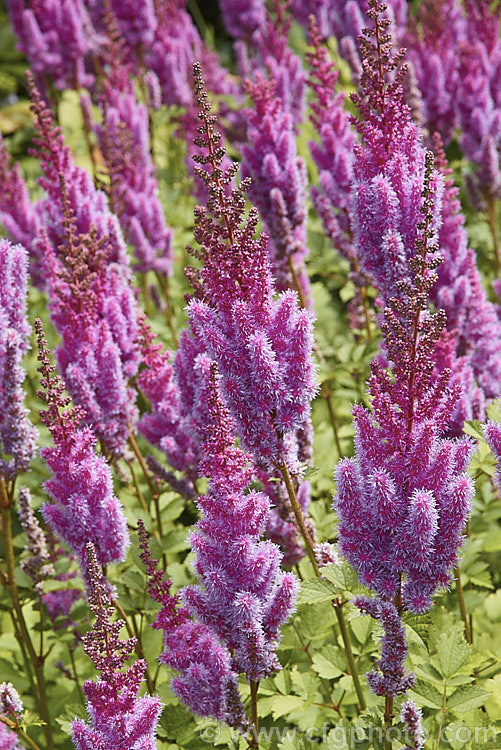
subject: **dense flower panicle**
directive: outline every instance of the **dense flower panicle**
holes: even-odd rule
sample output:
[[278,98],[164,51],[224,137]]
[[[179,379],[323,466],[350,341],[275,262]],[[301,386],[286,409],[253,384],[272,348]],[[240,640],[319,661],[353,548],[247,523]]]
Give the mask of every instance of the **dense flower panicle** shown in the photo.
[[63,411],[70,401],[62,396],[63,386],[58,376],[54,374],[55,367],[51,364],[40,321],[36,320],[36,328],[39,344],[40,371],[43,377],[41,383],[46,392],[39,392],[49,407],[40,414],[51,433],[55,445],[42,449],[41,454],[54,475],[43,486],[54,502],[42,505],[42,513],[46,521],[57,534],[75,553],[83,570],[86,566],[86,546],[90,541],[94,545],[98,561],[102,565],[123,560],[129,541],[126,521],[122,507],[114,493],[111,471],[104,457],[96,454],[95,447],[97,439],[88,426],[81,426],[83,412],[79,407]]
[[489,421],[484,427],[484,435],[497,461],[497,482],[501,491],[501,423],[492,421]]
[[501,197],[501,174],[500,163],[501,141],[501,86],[499,82],[499,75],[501,68],[501,43],[499,39],[499,20],[496,14],[490,11],[489,4],[483,0],[476,2],[469,0],[466,3],[466,21],[465,40],[461,43],[458,75],[459,79],[456,100],[459,123],[462,130],[460,145],[466,155],[475,165],[474,187],[477,191],[470,196],[474,204],[478,204],[477,193],[484,199],[491,200]]
[[41,2],[25,2],[25,0],[8,0],[8,6],[13,29],[18,37],[20,49],[27,57],[40,85],[50,80],[59,89],[70,88],[91,87],[95,77],[86,68],[85,62],[96,46],[96,35],[84,0],[45,0]]
[[148,111],[146,105],[138,102],[131,77],[133,65],[125,63],[125,50],[122,40],[116,36],[116,28],[110,28],[105,58],[109,64],[108,76],[102,80],[98,101],[102,116],[102,124],[95,126],[99,144],[110,176],[109,195],[114,213],[120,218],[121,226],[128,241],[134,248],[138,262],[135,267],[142,272],[151,270],[170,275],[172,268],[172,231],[167,227],[159,198],[155,167],[151,157]]
[[18,741],[16,733],[11,730],[4,724],[0,721],[0,750],[22,750],[22,746]]
[[373,599],[363,596],[355,598],[354,603],[362,612],[367,614],[379,621],[383,629],[381,658],[376,662],[376,668],[367,675],[372,691],[377,695],[386,696],[395,696],[405,693],[413,685],[415,678],[413,674],[406,671],[404,665],[407,654],[407,650],[404,627],[396,607],[392,603],[379,598]]
[[186,331],[181,332],[178,348],[174,356],[169,351],[162,351],[160,345],[154,343],[152,334],[145,328],[143,332],[142,360],[144,367],[137,379],[138,386],[151,404],[151,412],[143,415],[138,425],[138,430],[154,445],[160,448],[165,454],[170,465],[175,469],[183,472],[191,483],[197,479],[203,426],[207,420],[205,380],[199,374],[208,367],[208,359],[198,341]]
[[468,239],[458,196],[459,191],[453,183],[439,138],[435,138],[436,163],[445,178],[445,187],[442,205],[442,223],[439,231],[438,240],[443,260],[437,271],[438,279],[431,292],[433,302],[446,313],[448,330],[454,334],[456,356],[465,360],[477,384],[472,383],[470,389],[463,389],[462,399],[470,402],[465,412],[465,419],[483,419],[482,399],[497,397],[501,391],[501,361],[499,354],[501,343],[501,323],[497,315],[496,308],[488,299],[477,267],[475,253],[468,246]]
[[[341,552],[357,570],[361,581],[388,602],[398,599],[399,605],[417,612],[429,608],[434,591],[449,582],[473,494],[473,484],[465,472],[474,447],[469,438],[444,439],[461,391],[452,385],[450,370],[436,366],[444,345],[445,315],[442,309],[432,314],[428,310],[431,291],[437,280],[438,248],[433,242],[436,236],[436,201],[438,179],[432,154],[422,149],[405,107],[398,117],[393,109],[403,105],[399,84],[385,85],[365,61],[363,82],[369,104],[359,102],[366,121],[360,126],[365,143],[358,148],[355,174],[365,174],[374,190],[374,179],[384,181],[389,170],[391,178],[404,172],[405,181],[393,181],[398,190],[380,192],[389,200],[379,208],[394,216],[402,231],[399,241],[403,251],[392,283],[396,296],[389,296],[391,288],[386,281],[381,326],[386,362],[380,357],[374,361],[368,389],[372,404],[372,412],[361,406],[354,407],[355,429],[355,456],[338,463],[336,505],[340,520],[339,536]],[[379,281],[383,265],[374,253],[371,267]],[[376,23],[376,36],[380,34],[377,2],[370,0]],[[366,214],[361,221],[369,229],[375,215]],[[395,129],[398,119],[401,125],[401,142]],[[374,88],[367,90],[368,81],[374,80]],[[381,63],[391,63],[391,58],[382,58]],[[412,168],[408,154],[414,153]],[[389,134],[394,137],[389,151]],[[424,164],[419,184],[420,164]],[[366,185],[360,180],[359,191]]]
[[21,561],[21,569],[37,584],[44,578],[50,575],[54,575],[55,571],[51,558],[46,536],[44,531],[41,527],[32,507],[31,492],[26,488],[21,488],[18,493],[19,515],[21,525],[27,537],[27,547],[28,557]]
[[247,86],[254,103],[253,108],[247,111],[248,118],[247,143],[243,148],[242,178],[250,177],[249,197],[259,210],[266,231],[270,237],[269,251],[272,271],[278,291],[297,287],[302,299],[307,301],[309,296],[309,284],[303,261],[308,251],[306,245],[306,167],[303,159],[298,157],[296,142],[291,115],[284,109],[282,101],[276,96],[276,83],[272,80],[266,81],[257,73],[255,82]]
[[181,606],[179,594],[170,594],[171,581],[164,578],[164,573],[156,570],[157,560],[153,558],[148,546],[148,536],[141,518],[138,522],[138,532],[140,540],[140,558],[145,566],[148,577],[147,589],[150,596],[162,606],[153,624],[154,628],[163,630],[164,650],[160,658],[163,663],[179,672],[172,682],[173,689],[190,710],[199,715],[213,717],[243,731],[247,728],[248,723],[238,690],[237,675],[232,667],[230,653],[210,627],[190,619],[187,609]]
[[[402,68],[388,85],[382,78],[369,35],[361,42],[364,53],[361,93],[353,97],[363,119],[354,121],[363,141],[355,146],[350,215],[353,241],[363,269],[371,277],[384,303],[399,293],[397,283],[410,280],[411,273],[409,263],[414,253],[421,213],[422,191],[425,172],[425,152],[418,127],[412,122],[402,89]],[[386,73],[393,75],[401,60],[401,52],[392,57],[391,36],[386,33],[388,19],[379,19],[376,27],[381,53],[382,64]],[[432,222],[428,228],[435,238],[440,224],[441,196],[443,186],[438,174],[434,170],[432,182],[434,196]],[[372,18],[378,5],[371,2]]]
[[2,682],[0,685],[0,714],[11,718],[20,716],[24,710],[22,702],[18,692],[10,682]]
[[457,89],[459,82],[458,57],[458,47],[465,34],[465,19],[456,0],[425,0],[420,5],[417,22],[409,18],[409,27],[402,42],[406,45],[408,59],[412,62],[422,97],[424,123],[429,133],[439,132],[445,143],[449,143],[457,123]]
[[252,479],[253,472],[249,456],[234,446],[230,418],[218,390],[216,368],[214,364],[210,369],[209,404],[209,417],[203,449],[202,471],[209,481],[208,493],[197,500],[202,516],[190,538],[195,555],[195,568],[202,584],[183,588],[183,601],[190,614],[212,628],[231,653],[233,670],[245,673],[248,679],[258,681],[280,668],[275,653],[280,634],[280,627],[294,609],[297,586],[296,576],[280,571],[281,552],[271,541],[260,541],[269,515],[269,500],[264,494],[255,491],[245,492]]
[[265,4],[264,0],[220,0],[219,4],[226,28],[231,35],[237,39],[248,38],[265,23],[266,15]]
[[405,747],[404,750],[422,750],[426,739],[422,724],[422,712],[420,708],[416,706],[412,700],[407,700],[402,704],[400,718],[405,727],[407,735],[406,740],[411,740],[413,744]]
[[42,261],[34,243],[39,232],[40,220],[38,209],[38,205],[31,202],[27,186],[20,173],[19,164],[11,165],[11,157],[6,148],[5,144],[0,135],[0,220],[14,243],[18,243],[24,246],[28,251],[30,262],[30,275],[34,284],[42,286],[41,267]]
[[288,40],[291,23],[289,12],[290,0],[276,0],[273,4],[273,15],[268,16],[266,22],[253,34],[250,45],[246,46],[243,42],[237,42],[235,48],[240,76],[244,79],[253,79],[258,72],[276,83],[276,96],[281,100],[283,111],[289,113],[294,129],[304,118],[306,76],[302,66],[301,58],[293,52],[289,45]]
[[314,50],[307,55],[310,71],[309,85],[313,93],[310,118],[320,139],[320,143],[310,141],[309,148],[319,172],[319,186],[314,186],[311,191],[314,204],[323,224],[326,233],[335,248],[351,261],[351,265],[358,263],[350,236],[350,222],[348,213],[350,188],[353,177],[353,154],[356,137],[350,122],[350,117],[344,108],[345,94],[337,91],[338,73],[329,58],[327,50],[320,37],[316,23],[312,20],[310,27],[310,42]]
[[[140,4],[133,0],[108,0],[111,12],[117,21],[121,35],[126,39],[129,49],[136,51],[138,47],[143,52],[152,44],[158,24],[155,12],[155,5],[154,0],[141,0]],[[101,17],[95,19],[97,24],[102,19],[103,9],[106,14],[106,1],[98,3],[94,13],[98,11]]]
[[253,453],[257,462],[267,467],[283,459],[287,460],[292,471],[298,471],[298,434],[309,425],[311,400],[316,390],[312,357],[312,322],[310,313],[299,308],[295,291],[284,292],[277,299],[273,299],[273,284],[264,235],[257,241],[254,236],[258,218],[254,208],[244,220],[245,202],[241,187],[228,193],[226,189],[237,167],[222,173],[220,167],[225,149],[218,147],[219,135],[214,130],[214,124],[198,70],[197,74],[197,93],[201,107],[198,146],[207,148],[208,156],[201,154],[196,159],[210,171],[199,170],[200,176],[204,176],[211,197],[206,208],[197,207],[195,236],[201,247],[195,254],[203,261],[202,269],[187,271],[195,293],[188,307],[191,331],[209,356],[218,363],[224,396],[235,422],[235,428],[246,449]]
[[135,645],[134,637],[123,641],[118,635],[124,624],[123,620],[111,621],[114,610],[108,592],[106,582],[99,569],[92,545],[88,544],[86,551],[89,607],[96,618],[95,626],[83,637],[84,649],[102,675],[96,681],[86,680],[83,686],[83,691],[88,701],[87,707],[90,719],[89,725],[80,719],[75,719],[71,726],[73,744],[77,750],[107,750],[112,747],[118,750],[156,750],[155,730],[163,706],[158,697],[147,696],[139,698],[138,693],[146,668],[145,660],[138,660],[121,672]]
[[28,336],[29,330],[26,317],[27,279],[27,267],[28,259],[26,251],[21,245],[13,245],[3,238],[0,242],[0,445],[2,457],[0,459],[0,475],[9,481],[14,479],[19,474],[27,470],[36,450],[38,432],[28,419],[28,411],[24,405],[24,392],[22,386],[26,374],[21,364],[23,356],[28,347]]
[[62,340],[56,351],[57,361],[66,385],[75,402],[83,406],[90,425],[112,454],[122,454],[127,439],[129,426],[133,426],[137,418],[134,392],[128,385],[128,380],[136,374],[139,363],[138,328],[138,312],[124,240],[116,217],[109,211],[106,196],[95,188],[89,175],[74,164],[69,150],[65,145],[59,128],[54,128],[49,110],[33,87],[34,109],[39,137],[35,140],[45,176],[39,181],[47,194],[41,214],[44,225],[38,242],[44,253],[44,269],[47,279],[51,318]]

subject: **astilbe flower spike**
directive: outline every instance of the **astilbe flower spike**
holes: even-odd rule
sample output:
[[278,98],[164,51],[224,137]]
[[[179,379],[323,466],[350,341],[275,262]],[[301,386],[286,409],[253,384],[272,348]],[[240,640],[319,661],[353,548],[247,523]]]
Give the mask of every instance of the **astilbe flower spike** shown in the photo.
[[489,445],[496,459],[498,465],[496,477],[498,486],[501,492],[501,423],[493,421],[489,421],[484,427],[484,432],[485,438]]
[[41,590],[40,583],[43,579],[50,575],[55,575],[55,570],[53,564],[50,558],[50,554],[45,533],[41,527],[32,507],[31,492],[26,488],[21,488],[18,493],[19,517],[21,525],[27,537],[28,542],[27,547],[28,557],[21,561],[21,568],[32,580],[38,590]]
[[407,700],[402,704],[400,718],[406,729],[406,741],[412,741],[412,745],[406,745],[405,750],[422,750],[424,747],[425,737],[422,725],[422,711],[415,704],[412,700]]
[[128,241],[134,248],[137,259],[136,270],[143,272],[150,270],[170,275],[172,268],[172,231],[167,227],[159,197],[155,169],[150,152],[149,120],[147,106],[138,101],[131,76],[133,64],[126,61],[126,48],[117,28],[115,17],[106,15],[108,37],[103,52],[103,60],[106,65],[107,75],[101,80],[98,101],[103,123],[94,127],[110,178],[109,191],[110,203],[114,213],[120,218],[121,226]]
[[304,117],[306,76],[302,64],[301,58],[293,52],[288,41],[291,24],[290,9],[290,0],[273,0],[265,22],[254,33],[248,44],[240,41],[235,44],[235,49],[240,77],[244,80],[254,78],[258,72],[267,79],[275,81],[276,95],[281,100],[283,113],[289,113],[291,126],[295,130]]
[[195,568],[200,579],[200,585],[184,587],[183,601],[190,614],[211,627],[232,654],[232,667],[252,681],[258,681],[280,668],[275,653],[280,634],[280,627],[294,609],[298,581],[293,573],[283,573],[280,569],[281,554],[277,546],[269,541],[259,541],[265,529],[269,510],[269,500],[264,494],[256,491],[245,492],[252,479],[252,464],[248,455],[234,445],[230,417],[218,389],[217,367],[213,363],[209,375],[209,422],[203,447],[202,473],[209,479],[208,493],[197,500],[202,516],[191,536],[191,542],[195,555]]
[[10,482],[19,474],[27,470],[36,450],[37,431],[28,418],[28,411],[24,405],[24,393],[22,385],[26,375],[22,367],[22,358],[28,347],[29,328],[26,317],[27,281],[27,269],[28,259],[26,251],[21,245],[13,245],[3,238],[0,242],[0,446],[1,450],[0,467],[0,476]]
[[108,592],[107,583],[100,572],[92,544],[87,544],[86,552],[89,606],[96,619],[94,626],[83,638],[85,651],[101,674],[96,681],[86,680],[82,688],[88,701],[89,725],[80,719],[74,719],[71,729],[74,746],[78,750],[108,750],[113,747],[119,750],[156,750],[155,730],[162,708],[159,698],[151,696],[138,697],[138,691],[143,680],[146,667],[144,660],[138,660],[122,671],[135,646],[135,638],[124,640],[118,636],[125,623],[121,620],[111,621],[114,610]]
[[225,26],[229,33],[237,39],[248,38],[265,23],[266,15],[264,0],[220,0],[220,7]]
[[211,115],[199,68],[195,66],[196,89],[200,107],[200,136],[196,143],[207,150],[207,157],[200,153],[196,158],[199,163],[209,167],[209,171],[199,168],[199,174],[206,182],[210,197],[207,208],[200,206],[195,211],[195,237],[202,248],[195,253],[204,264],[198,271],[189,268],[188,277],[195,291],[188,307],[191,331],[219,367],[222,391],[235,423],[235,428],[246,449],[253,453],[258,463],[268,467],[285,458],[294,470],[298,469],[298,432],[306,428],[310,418],[310,401],[316,390],[312,357],[312,322],[310,313],[298,307],[296,292],[288,291],[273,299],[273,283],[266,248],[266,237],[254,238],[258,217],[255,209],[251,209],[248,218],[244,220],[245,202],[241,187],[227,194],[227,188],[236,170],[236,164],[223,174],[220,167],[224,151],[218,144],[220,137],[214,128],[215,118]]
[[264,80],[258,72],[253,83],[248,82],[247,89],[253,101],[253,107],[247,110],[248,118],[247,141],[243,148],[242,178],[250,177],[249,197],[259,210],[265,230],[270,237],[269,250],[272,272],[277,290],[297,289],[304,306],[309,306],[309,283],[303,261],[308,252],[306,244],[306,211],[305,207],[306,171],[304,160],[298,157],[295,135],[291,116],[276,93],[276,83],[274,79]]
[[245,733],[249,723],[238,690],[237,675],[231,665],[231,655],[210,626],[189,618],[188,611],[180,605],[179,594],[170,594],[171,580],[164,580],[164,574],[156,570],[157,560],[153,558],[148,546],[148,536],[141,519],[138,525],[142,563],[146,566],[149,581],[147,587],[149,595],[162,606],[152,627],[163,630],[164,648],[160,661],[179,672],[172,682],[173,690],[192,712],[201,716],[210,716]]
[[84,575],[87,569],[86,544],[93,543],[99,564],[104,565],[123,560],[129,541],[126,521],[122,507],[114,494],[111,471],[104,457],[95,453],[96,437],[88,426],[82,425],[84,413],[79,406],[67,410],[70,399],[63,396],[63,385],[50,360],[49,353],[43,332],[41,321],[37,318],[35,325],[38,341],[42,391],[38,394],[47,404],[47,409],[41,412],[41,417],[51,433],[54,445],[41,450],[41,454],[54,475],[43,486],[54,502],[42,505],[43,518],[76,555]]
[[137,373],[139,361],[137,301],[132,286],[126,248],[117,219],[109,210],[106,196],[95,188],[89,175],[73,163],[71,153],[64,143],[60,129],[54,127],[50,112],[32,83],[31,88],[38,136],[35,140],[44,173],[40,181],[47,194],[42,207],[43,228],[39,241],[44,253],[44,269],[47,280],[51,318],[62,340],[56,351],[57,361],[66,386],[75,402],[84,408],[86,418],[109,452],[117,457],[123,452],[130,428],[134,426],[137,416],[134,394],[127,381]]
[[[2,682],[0,685],[0,750],[22,750],[22,746],[18,741],[16,733],[9,727],[16,727],[23,712],[23,704],[17,691],[10,682]],[[6,722],[2,721],[2,716]]]
[[27,186],[20,172],[19,164],[12,165],[12,159],[7,150],[5,141],[0,137],[0,220],[14,243],[19,243],[28,250],[30,265],[30,275],[33,283],[39,286],[43,286],[41,270],[42,264],[42,258],[34,243],[39,233],[40,219],[38,212],[38,205],[31,202]]
[[94,76],[86,66],[89,56],[95,50],[96,38],[86,3],[82,0],[47,0],[27,3],[23,0],[8,0],[9,12],[13,28],[18,38],[19,48],[28,59],[41,87],[45,82],[52,81],[58,89],[88,87],[93,85]]

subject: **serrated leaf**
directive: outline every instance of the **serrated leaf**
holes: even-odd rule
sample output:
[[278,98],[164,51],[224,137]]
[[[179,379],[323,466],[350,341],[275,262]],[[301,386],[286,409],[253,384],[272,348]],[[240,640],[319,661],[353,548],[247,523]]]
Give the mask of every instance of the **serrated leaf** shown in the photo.
[[469,685],[458,688],[447,700],[447,708],[458,713],[458,708],[460,713],[466,712],[483,705],[487,701],[490,696],[489,692],[476,685]]
[[469,656],[470,652],[470,648],[466,642],[462,633],[455,628],[453,630],[443,633],[438,637],[436,642],[437,656],[437,666],[443,677],[446,678],[453,676],[461,666],[465,663]]
[[321,653],[317,653],[313,655],[313,662],[312,667],[319,676],[328,679],[333,679],[338,677],[345,672],[345,661],[340,652],[339,649],[332,645],[328,645],[323,648]]
[[298,604],[310,604],[327,601],[331,600],[339,594],[338,590],[328,581],[321,579],[309,579],[302,582],[298,597]]
[[434,686],[422,680],[418,679],[414,684],[411,690],[420,696],[425,699],[426,705],[433,708],[441,708],[443,703],[443,694],[438,691]]

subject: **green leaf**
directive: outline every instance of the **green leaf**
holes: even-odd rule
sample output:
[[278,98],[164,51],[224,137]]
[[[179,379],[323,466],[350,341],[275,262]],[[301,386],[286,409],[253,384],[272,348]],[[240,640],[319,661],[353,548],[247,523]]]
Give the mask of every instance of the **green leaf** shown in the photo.
[[331,600],[337,596],[339,592],[331,583],[322,579],[307,579],[301,583],[301,587],[298,596],[298,604],[310,604],[327,601]]
[[312,667],[317,673],[321,677],[328,679],[333,679],[338,677],[345,672],[345,661],[340,652],[339,649],[332,645],[328,645],[323,648],[321,653],[317,653],[313,655],[313,663]]
[[412,692],[417,693],[423,699],[425,699],[425,705],[434,708],[441,708],[443,704],[443,694],[438,691],[434,686],[422,680],[417,679],[412,688]]
[[436,645],[438,661],[437,667],[444,678],[452,677],[465,662],[468,658],[470,653],[470,648],[466,642],[463,634],[455,628],[440,635],[436,641]]
[[458,688],[447,700],[447,708],[450,710],[454,710],[455,713],[463,713],[483,705],[487,701],[490,696],[489,692],[476,685],[469,685]]

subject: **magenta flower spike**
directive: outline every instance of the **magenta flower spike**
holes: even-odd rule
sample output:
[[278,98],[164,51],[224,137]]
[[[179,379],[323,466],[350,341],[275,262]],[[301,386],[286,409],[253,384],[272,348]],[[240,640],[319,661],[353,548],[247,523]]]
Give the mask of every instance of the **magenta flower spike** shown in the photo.
[[0,721],[0,750],[22,750],[22,747],[18,741],[16,733],[11,730],[4,724]]
[[124,640],[119,638],[119,633],[124,625],[123,620],[111,621],[114,610],[108,591],[107,583],[100,571],[92,544],[88,544],[86,550],[89,607],[96,619],[92,629],[83,637],[85,651],[101,674],[97,681],[86,680],[82,688],[88,702],[89,724],[78,718],[72,722],[71,731],[73,743],[77,750],[107,750],[112,747],[121,750],[157,750],[155,731],[162,708],[159,698],[151,696],[137,697],[147,666],[141,658],[122,671],[135,646],[135,638]]
[[498,486],[501,490],[501,423],[492,421],[489,421],[484,427],[484,432],[485,438],[489,445],[495,457],[497,464],[497,472],[496,477]]
[[33,87],[34,108],[39,135],[35,142],[39,150],[44,175],[40,182],[47,194],[41,205],[43,229],[37,242],[45,254],[44,269],[47,280],[51,318],[62,340],[55,352],[59,368],[73,400],[85,409],[85,418],[110,452],[117,456],[123,452],[129,431],[138,419],[134,392],[128,385],[129,379],[135,375],[139,364],[138,327],[138,312],[124,240],[116,216],[109,211],[105,195],[96,189],[86,171],[75,166],[68,148],[64,144],[60,129],[54,128],[49,110]]
[[254,208],[244,222],[245,201],[240,188],[226,193],[235,171],[235,166],[221,174],[220,165],[225,150],[218,147],[219,136],[216,132],[199,71],[195,66],[197,94],[201,110],[198,146],[207,149],[208,156],[199,155],[196,160],[210,170],[199,169],[199,175],[205,179],[211,197],[207,208],[197,207],[195,237],[202,247],[197,253],[204,263],[199,272],[192,269],[187,273],[196,293],[188,306],[190,330],[209,356],[218,363],[223,394],[234,420],[236,431],[246,449],[253,453],[257,463],[269,468],[284,460],[295,474],[298,470],[298,441],[300,431],[309,429],[310,401],[316,390],[312,357],[312,321],[310,313],[298,306],[296,292],[284,292],[275,299],[265,237],[255,240],[254,235],[258,216]]
[[29,327],[26,318],[27,280],[27,267],[28,259],[26,251],[21,245],[13,245],[3,238],[0,242],[0,446],[1,450],[0,467],[0,474],[6,481],[13,481],[17,475],[27,471],[30,463],[35,454],[38,432],[28,419],[28,411],[24,405],[24,393],[22,385],[26,374],[22,366],[22,358],[28,348]]
[[272,272],[277,290],[296,289],[305,305],[309,304],[309,283],[303,260],[308,252],[306,245],[306,211],[305,207],[306,171],[304,160],[298,157],[293,122],[281,99],[276,96],[276,84],[273,79],[266,81],[257,72],[254,83],[248,83],[248,90],[253,100],[254,107],[248,110],[247,142],[243,147],[242,176],[251,178],[248,196],[258,208],[266,231],[270,237],[269,250]]
[[110,201],[114,213],[118,216],[127,241],[133,246],[137,258],[136,269],[144,273],[150,270],[169,275],[172,270],[172,232],[167,226],[160,201],[155,166],[151,158],[148,110],[145,104],[140,104],[137,99],[132,78],[132,65],[125,62],[126,51],[121,40],[117,38],[116,20],[112,17],[107,20],[113,26],[107,30],[109,35],[104,59],[108,64],[108,76],[102,80],[98,101],[103,123],[95,126],[99,144],[110,176]]
[[249,680],[258,681],[280,668],[275,653],[280,634],[280,625],[287,620],[294,608],[298,579],[291,573],[283,573],[280,569],[281,554],[277,546],[268,541],[259,541],[265,529],[269,510],[269,500],[262,492],[245,492],[252,479],[253,471],[250,456],[234,446],[230,416],[219,394],[216,366],[212,364],[209,375],[209,421],[203,446],[202,472],[209,480],[208,493],[197,500],[202,516],[190,538],[195,555],[195,567],[201,585],[184,587],[182,597],[189,614],[211,627],[232,654],[233,669],[245,674]]
[[41,322],[37,319],[35,326],[39,344],[40,371],[42,375],[41,385],[45,390],[38,393],[48,405],[47,409],[41,412],[42,419],[49,429],[53,440],[53,446],[42,449],[41,454],[53,475],[43,486],[53,502],[42,505],[42,513],[46,522],[76,555],[84,573],[87,565],[86,545],[92,542],[99,564],[104,565],[123,560],[129,541],[126,521],[122,507],[113,491],[113,481],[110,468],[104,457],[95,452],[96,438],[89,427],[82,425],[83,411],[78,407],[63,411],[71,400],[62,396],[63,386],[59,377],[54,374],[55,366],[51,364]]
[[27,3],[23,0],[7,0],[11,22],[19,41],[19,48],[26,56],[41,88],[50,80],[58,89],[88,87],[94,84],[94,75],[87,70],[85,63],[89,55],[94,51],[97,40],[89,13],[84,0],[49,0]]
[[30,263],[30,275],[33,282],[39,287],[43,287],[42,260],[35,244],[35,240],[39,233],[40,219],[37,203],[31,202],[27,186],[21,175],[18,163],[11,166],[11,158],[0,135],[0,220],[14,243],[23,245],[28,251]]
[[405,746],[404,750],[423,750],[426,738],[424,732],[422,724],[422,711],[415,704],[412,700],[406,700],[402,705],[400,718],[406,729],[406,741],[411,740],[413,744]]
[[236,39],[248,39],[255,31],[263,26],[265,22],[266,16],[265,4],[264,0],[220,0],[220,7],[226,29]]
[[239,693],[237,675],[233,669],[230,652],[221,642],[211,627],[190,619],[187,610],[181,606],[179,593],[170,594],[171,580],[164,580],[164,573],[156,570],[157,561],[152,556],[148,546],[148,536],[141,518],[138,522],[141,560],[146,567],[148,578],[147,590],[149,595],[162,606],[152,627],[163,630],[164,640],[164,651],[160,658],[162,662],[180,673],[171,681],[173,690],[192,712],[201,716],[210,716],[244,732],[249,724]]

